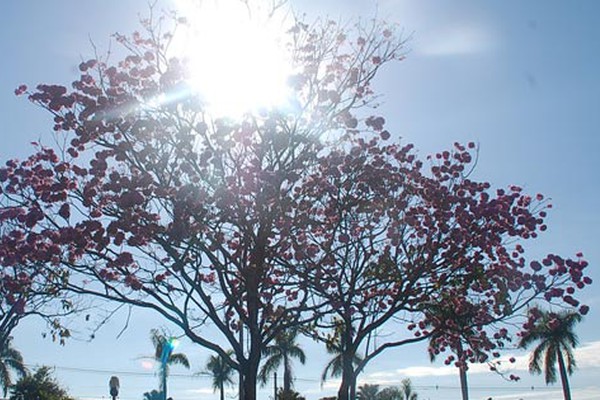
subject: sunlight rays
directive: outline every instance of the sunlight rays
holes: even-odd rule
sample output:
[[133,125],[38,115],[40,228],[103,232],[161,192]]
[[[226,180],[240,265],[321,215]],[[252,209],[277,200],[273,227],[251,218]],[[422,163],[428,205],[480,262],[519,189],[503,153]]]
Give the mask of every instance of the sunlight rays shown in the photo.
[[282,106],[288,101],[289,91],[287,81],[292,69],[282,41],[285,23],[285,19],[271,14],[266,8],[238,0],[222,1],[175,0],[176,7],[188,22],[175,44],[176,52],[189,60],[191,74],[190,85],[213,114],[220,116],[237,117],[246,112]]

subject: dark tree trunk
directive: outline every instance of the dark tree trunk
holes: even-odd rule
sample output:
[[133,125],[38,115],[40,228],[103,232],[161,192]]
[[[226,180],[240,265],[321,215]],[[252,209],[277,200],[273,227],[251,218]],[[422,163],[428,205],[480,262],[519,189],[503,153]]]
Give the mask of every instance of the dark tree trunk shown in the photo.
[[354,371],[352,363],[353,358],[349,351],[345,350],[342,356],[342,379],[338,393],[338,400],[354,400],[353,389],[355,379],[354,378]]
[[569,385],[568,376],[566,367],[562,352],[557,348],[557,355],[563,391],[564,400],[571,400],[570,386]]
[[244,400],[256,400],[256,389],[257,379],[258,365],[254,366],[249,365],[249,368],[245,371],[244,376],[244,391],[243,395]]
[[467,376],[467,372],[465,367],[460,367],[459,371],[460,381],[461,388],[462,400],[469,400],[468,389]]
[[224,400],[224,382],[220,382],[220,400]]
[[464,360],[463,354],[463,350],[462,343],[459,341],[457,349],[457,354],[459,358],[464,364],[459,367],[459,374],[461,390],[462,400],[469,400],[468,388],[467,373],[467,362],[465,358]]
[[284,355],[284,375],[283,379],[284,383],[284,391],[288,394],[291,389],[292,383],[289,361],[286,355]]

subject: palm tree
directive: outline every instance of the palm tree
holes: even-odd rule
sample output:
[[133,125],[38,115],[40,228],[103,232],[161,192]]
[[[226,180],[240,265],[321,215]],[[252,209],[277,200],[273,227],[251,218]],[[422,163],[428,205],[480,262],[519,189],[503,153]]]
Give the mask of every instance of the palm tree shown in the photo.
[[529,371],[538,374],[544,372],[546,384],[553,383],[557,380],[556,365],[558,361],[559,370],[563,389],[564,400],[571,400],[570,388],[567,375],[571,375],[576,365],[573,350],[579,343],[578,338],[574,331],[574,326],[583,319],[580,314],[572,311],[567,311],[556,313],[545,311],[539,311],[541,315],[533,329],[521,338],[519,347],[528,348],[533,342],[539,342],[530,356]]
[[12,337],[8,337],[4,345],[0,350],[0,385],[3,389],[3,397],[6,397],[9,387],[13,384],[12,379],[11,371],[15,372],[18,376],[22,378],[26,376],[28,372],[27,368],[25,367],[23,358],[20,352],[11,345]]
[[[168,375],[170,365],[181,365],[188,369],[190,368],[190,364],[186,355],[182,353],[171,353],[165,363],[162,363],[162,359],[163,349],[165,345],[168,345],[170,339],[165,331],[157,329],[152,329],[150,332],[150,337],[155,350],[154,354],[151,358],[159,364],[159,376],[163,377]],[[161,380],[160,388],[162,392],[166,392],[166,381],[162,379]]]
[[[467,373],[468,367],[466,363],[463,343],[468,343],[469,338],[477,335],[477,331],[474,322],[473,316],[476,312],[476,308],[469,303],[463,304],[462,312],[458,314],[450,299],[444,298],[437,304],[434,303],[427,306],[426,312],[431,319],[428,322],[428,326],[436,328],[429,339],[429,353],[431,362],[436,361],[436,355],[434,350],[438,341],[442,340],[447,336],[458,336],[457,340],[450,344],[450,348],[462,362],[459,368],[458,366],[462,400],[469,400]],[[479,362],[484,362],[488,357],[485,353],[474,347],[472,358]],[[439,322],[433,325],[434,320]]]
[[284,373],[283,379],[284,383],[284,392],[289,392],[293,385],[293,377],[292,358],[297,358],[304,365],[306,361],[306,357],[304,352],[295,341],[298,335],[297,330],[288,330],[276,336],[274,344],[265,348],[262,354],[268,357],[260,371],[259,378],[264,385],[267,382],[268,376],[277,369],[283,363]]
[[[322,384],[326,381],[328,377],[336,378],[342,376],[343,372],[343,364],[344,350],[342,342],[343,324],[336,324],[333,336],[326,341],[326,349],[329,354],[333,355],[332,359],[326,365],[321,377]],[[362,357],[355,353],[352,360],[352,364],[356,366],[362,361]],[[351,388],[351,398],[355,397],[354,394],[356,390],[355,386],[356,382],[354,382]]]
[[[208,360],[205,367],[205,372],[208,373],[212,376],[212,385],[214,390],[220,390],[220,399],[224,400],[225,385],[230,385],[234,383],[232,377],[234,373],[234,369],[219,355],[211,355]],[[226,353],[231,356],[234,352],[230,350]]]
[[156,390],[152,390],[151,392],[147,392],[143,393],[143,400],[162,400],[163,397],[161,392],[160,392]]
[[401,381],[401,391],[403,395],[403,400],[417,400],[418,395],[417,394],[412,387],[412,384],[410,378],[406,378]]
[[379,393],[379,385],[373,384],[374,385],[369,384],[365,384],[358,387],[357,398],[359,400],[378,400]]

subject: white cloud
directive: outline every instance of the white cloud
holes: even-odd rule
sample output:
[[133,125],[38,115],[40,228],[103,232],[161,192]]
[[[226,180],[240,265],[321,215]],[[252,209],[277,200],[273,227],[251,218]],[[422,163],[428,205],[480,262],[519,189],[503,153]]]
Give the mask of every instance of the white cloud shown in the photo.
[[[410,377],[429,377],[452,376],[457,375],[457,369],[452,366],[432,366],[414,366],[398,369],[391,371],[379,371],[368,374],[361,380],[371,383],[384,384],[392,384],[398,382],[399,378]],[[594,341],[583,345],[575,350],[575,356],[577,363],[579,369],[600,368],[600,341]],[[503,373],[510,373],[516,371],[528,371],[529,354],[519,355],[507,354],[498,360],[501,362],[499,370]],[[474,364],[469,366],[469,374],[478,374],[491,372],[487,364]],[[515,357],[515,363],[510,363],[509,358]]]
[[[205,387],[206,388],[188,389],[184,391],[187,394],[212,394],[214,393],[214,389]],[[226,390],[226,392],[229,392],[229,390]]]

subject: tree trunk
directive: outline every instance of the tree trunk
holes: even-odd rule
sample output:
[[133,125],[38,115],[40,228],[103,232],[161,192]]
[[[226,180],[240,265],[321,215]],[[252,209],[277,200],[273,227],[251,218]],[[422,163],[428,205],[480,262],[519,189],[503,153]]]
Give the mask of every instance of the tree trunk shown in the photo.
[[338,400],[354,400],[352,392],[353,385],[354,379],[354,374],[352,362],[353,358],[349,352],[345,350],[342,355],[342,378],[339,390],[338,391]]
[[224,400],[224,382],[222,382],[224,381],[220,382],[220,400]]
[[353,377],[350,386],[350,398],[351,400],[355,400],[356,398],[356,382],[357,378],[355,374],[353,374]]
[[459,371],[461,390],[462,396],[462,400],[469,400],[468,389],[467,376],[467,372],[465,367],[460,367]]
[[568,378],[567,371],[565,363],[562,352],[559,347],[556,351],[557,351],[557,355],[559,366],[559,368],[562,384],[564,400],[571,400],[570,388]]
[[291,389],[291,375],[289,361],[287,355],[284,355],[284,375],[283,379],[284,383],[284,390],[287,394]]
[[245,371],[244,376],[244,389],[243,396],[244,400],[256,400],[256,391],[257,377],[258,367],[256,367],[249,365],[249,368]]
[[469,398],[468,392],[467,371],[467,361],[463,355],[463,349],[462,344],[463,343],[459,342],[457,348],[457,354],[459,358],[463,364],[459,367],[459,374],[461,389],[462,400],[468,400]]

